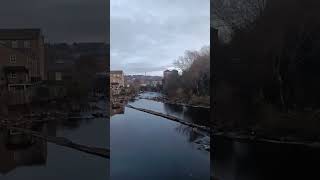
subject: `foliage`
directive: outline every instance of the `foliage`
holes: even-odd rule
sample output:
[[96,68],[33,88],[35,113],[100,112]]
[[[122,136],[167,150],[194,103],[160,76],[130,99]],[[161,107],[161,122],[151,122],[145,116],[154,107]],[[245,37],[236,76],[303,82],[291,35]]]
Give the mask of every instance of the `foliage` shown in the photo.
[[175,67],[182,71],[181,75],[173,73],[168,76],[165,81],[163,88],[165,93],[170,97],[179,97],[183,99],[189,100],[193,95],[198,96],[209,96],[210,92],[210,48],[207,46],[198,51],[186,51],[184,56],[179,57],[174,63]]
[[[215,6],[216,12],[215,16],[220,18],[228,28],[233,30],[232,38],[229,42],[217,44],[214,48],[216,53],[214,59],[216,67],[215,74],[216,80],[215,87],[216,91],[215,100],[219,106],[216,112],[218,119],[225,124],[231,123],[236,126],[258,125],[263,118],[255,118],[257,114],[261,114],[268,105],[276,109],[265,114],[266,119],[272,126],[276,124],[272,119],[281,119],[279,118],[270,118],[276,112],[286,114],[292,111],[296,113],[306,111],[303,109],[317,109],[320,105],[319,84],[320,78],[319,68],[320,64],[319,59],[320,55],[319,51],[320,45],[320,17],[318,11],[320,5],[319,1],[311,0],[306,1],[298,0],[267,0],[256,13],[251,13],[252,4],[262,2],[258,0],[240,0],[250,2],[249,4],[242,4],[241,9],[236,1],[230,0],[228,4],[223,4],[221,0],[217,0],[216,3],[221,2],[220,6]],[[311,123],[306,121],[300,121],[301,125]],[[239,20],[244,17],[247,21]],[[228,114],[231,110],[233,114]]]

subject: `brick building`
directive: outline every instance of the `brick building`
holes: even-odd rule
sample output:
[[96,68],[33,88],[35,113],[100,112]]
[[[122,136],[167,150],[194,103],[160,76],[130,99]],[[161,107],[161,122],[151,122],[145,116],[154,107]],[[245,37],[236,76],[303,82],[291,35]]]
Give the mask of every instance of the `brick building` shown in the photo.
[[119,70],[115,71],[110,71],[110,81],[111,93],[114,95],[120,94],[121,89],[123,88],[125,84],[124,83],[124,75],[123,71]]
[[[28,70],[28,74],[31,82],[38,82],[47,79],[46,66],[45,53],[44,38],[40,29],[0,29],[0,43],[2,47],[7,49],[2,50],[2,54],[0,57],[1,64],[8,61],[8,60],[13,62],[16,57],[16,61],[19,61],[19,65],[11,63],[8,65],[13,66],[25,66]],[[11,59],[8,59],[8,55]],[[23,59],[22,54],[24,57]]]
[[47,79],[46,66],[45,56],[44,41],[42,34],[40,29],[0,29],[0,93],[5,92],[9,92],[8,96],[9,100],[9,104],[23,104],[31,102],[33,95],[35,86],[42,81]]
[[31,85],[31,81],[30,77],[32,72],[36,67],[33,60],[33,56],[30,55],[21,51],[7,47],[4,45],[0,44],[0,74],[1,84],[6,85],[7,85],[8,90],[23,89],[25,89]]

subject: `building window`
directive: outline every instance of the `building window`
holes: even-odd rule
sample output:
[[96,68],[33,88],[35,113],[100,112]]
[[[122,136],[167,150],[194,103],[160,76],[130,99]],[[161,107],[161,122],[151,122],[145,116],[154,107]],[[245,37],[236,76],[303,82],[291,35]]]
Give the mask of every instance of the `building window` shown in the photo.
[[10,55],[9,59],[10,63],[16,63],[16,55]]
[[12,41],[12,48],[18,48],[18,41],[14,40],[16,41]]
[[55,72],[55,80],[57,81],[61,81],[62,79],[62,73],[60,72]]
[[10,76],[11,79],[16,79],[16,73],[11,73]]
[[30,41],[24,41],[24,48],[31,48],[31,44]]

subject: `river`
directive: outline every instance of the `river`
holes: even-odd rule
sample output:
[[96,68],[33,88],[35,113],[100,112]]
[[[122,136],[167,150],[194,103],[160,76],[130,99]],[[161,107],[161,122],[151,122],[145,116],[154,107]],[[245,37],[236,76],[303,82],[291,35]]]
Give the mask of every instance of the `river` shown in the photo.
[[241,142],[219,137],[214,137],[214,143],[212,161],[213,175],[219,180],[263,180],[306,179],[320,179],[319,168],[318,164],[320,161],[320,149],[307,147],[299,145],[278,144],[262,142]]
[[[208,145],[210,141],[209,135],[173,121],[125,107],[123,114],[117,114],[112,117],[110,122],[111,132],[111,157],[110,162],[111,172],[110,170],[111,179],[120,180],[139,180],[143,179],[164,180],[175,180],[180,179],[185,180],[202,179],[200,180],[210,179],[210,153],[202,147],[203,143],[198,142],[203,142]],[[209,115],[209,111],[201,112],[196,113],[193,108],[185,108],[177,106],[169,105],[159,102],[138,98],[137,100],[128,103],[133,106],[148,109],[179,117],[185,120],[200,124],[205,122]],[[155,96],[159,96],[160,94],[148,92],[139,95],[140,97]]]
[[[0,180],[19,180],[23,179],[38,180],[71,180],[69,179],[86,180],[90,179],[99,180],[104,180],[109,178],[109,160],[101,157],[89,154],[65,147],[61,146],[38,139],[34,139],[34,141],[31,145],[19,146],[9,146],[7,142],[7,132],[3,130],[0,133]],[[65,137],[74,142],[85,145],[105,148],[109,148],[109,120],[105,118],[95,118],[93,119],[79,119],[60,122],[61,121],[52,121],[39,127],[37,131],[53,136]],[[97,103],[103,108],[107,109],[104,102]],[[82,113],[83,118],[89,114],[87,113]]]

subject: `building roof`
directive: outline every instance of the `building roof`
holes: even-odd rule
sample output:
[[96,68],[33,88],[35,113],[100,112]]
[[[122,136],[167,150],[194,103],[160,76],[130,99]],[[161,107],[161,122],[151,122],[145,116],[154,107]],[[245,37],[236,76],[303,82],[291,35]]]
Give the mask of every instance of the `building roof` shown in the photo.
[[28,70],[25,66],[5,66],[3,69],[5,73],[16,72],[26,72],[27,74]]
[[0,40],[18,40],[31,39],[35,39],[41,36],[41,29],[0,29]]
[[121,70],[114,70],[110,71],[110,74],[123,74],[123,71]]
[[166,70],[163,72],[171,72],[169,73],[174,72],[178,72],[178,70],[174,69],[172,70]]

